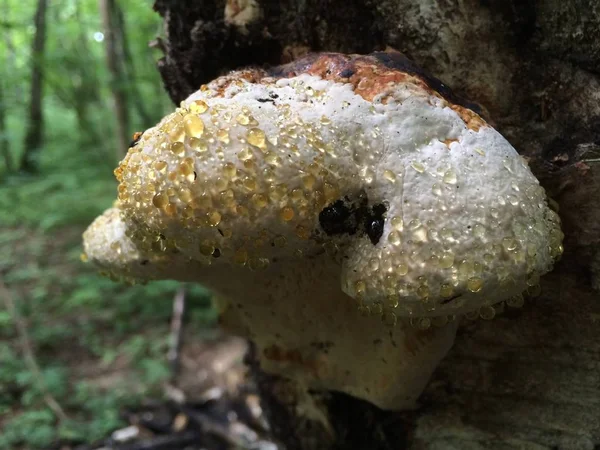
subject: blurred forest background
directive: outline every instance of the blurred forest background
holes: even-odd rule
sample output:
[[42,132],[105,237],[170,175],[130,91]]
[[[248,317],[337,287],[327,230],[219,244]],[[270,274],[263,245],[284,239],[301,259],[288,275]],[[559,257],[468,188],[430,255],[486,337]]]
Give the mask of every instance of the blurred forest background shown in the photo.
[[[0,0],[0,261],[0,449],[47,448],[59,440],[93,441],[120,426],[119,411],[123,406],[160,393],[161,383],[170,375],[165,358],[173,296],[180,285],[167,282],[128,287],[102,277],[80,261],[82,231],[117,196],[113,170],[135,132],[151,126],[173,107],[163,89],[155,63],[159,53],[147,44],[162,33],[162,20],[152,9],[152,0]],[[210,327],[214,319],[205,290],[188,287],[189,320],[195,329]],[[50,407],[47,396],[48,392],[66,413],[64,418]],[[36,375],[27,356],[30,349],[40,370]]]

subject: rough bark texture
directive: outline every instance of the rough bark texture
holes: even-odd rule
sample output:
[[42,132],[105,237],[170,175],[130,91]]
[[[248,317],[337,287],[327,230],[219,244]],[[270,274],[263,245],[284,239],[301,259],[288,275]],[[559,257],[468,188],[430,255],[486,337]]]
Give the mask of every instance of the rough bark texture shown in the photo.
[[[527,302],[523,310],[507,313],[490,322],[465,323],[449,356],[440,367],[423,395],[420,410],[400,414],[384,413],[372,407],[334,394],[324,400],[332,414],[335,439],[281,419],[289,409],[276,389],[283,382],[262,383],[274,398],[267,403],[284,408],[276,413],[274,427],[292,448],[525,449],[600,449],[600,296],[594,289],[600,288],[600,5],[597,0],[361,0],[303,0],[259,1],[262,16],[243,27],[225,23],[225,1],[156,0],[155,9],[165,18],[165,56],[158,64],[167,90],[176,104],[214,76],[241,66],[281,63],[307,51],[331,51],[365,53],[389,46],[401,51],[463,96],[485,107],[489,121],[529,160],[532,168],[552,198],[558,202],[565,232],[565,256],[554,272],[542,279],[543,295]],[[244,2],[229,1],[231,8]],[[289,403],[295,402],[285,388]]]

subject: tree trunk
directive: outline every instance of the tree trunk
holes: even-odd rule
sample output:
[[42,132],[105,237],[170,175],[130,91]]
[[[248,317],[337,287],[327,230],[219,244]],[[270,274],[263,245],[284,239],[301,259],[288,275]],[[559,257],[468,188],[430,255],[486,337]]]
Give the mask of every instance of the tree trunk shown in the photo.
[[117,47],[116,39],[118,35],[114,20],[115,8],[115,0],[99,0],[99,7],[102,19],[104,34],[106,60],[110,75],[110,85],[112,93],[116,124],[116,143],[117,147],[116,154],[117,159],[121,159],[127,150],[130,141],[129,132],[129,117],[127,107],[127,94],[121,61],[119,61]]
[[124,74],[127,80],[127,86],[131,93],[131,100],[140,118],[144,128],[152,126],[152,119],[142,98],[137,87],[137,82],[134,61],[130,51],[124,14],[118,3],[115,3],[114,18],[115,24],[119,34],[118,40],[119,40],[120,55],[121,59],[124,63]]
[[[168,93],[176,105],[204,83],[229,70],[244,66],[282,63],[308,51],[366,53],[389,46],[401,51],[463,96],[481,104],[487,111],[486,118],[525,156],[551,198],[558,202],[566,236],[564,260],[542,280],[543,293],[516,311],[509,311],[492,321],[464,323],[454,348],[435,374],[423,396],[419,410],[399,413],[381,411],[367,403],[335,393],[326,393],[319,398],[329,413],[330,431],[297,415],[294,399],[284,381],[268,377],[255,368],[276,433],[289,449],[354,448],[383,449],[599,449],[600,445],[600,308],[598,289],[600,285],[600,16],[597,0],[504,0],[468,1],[403,0],[257,1],[262,13],[252,22],[242,23],[225,14],[225,1],[156,0],[154,7],[166,20],[165,56],[157,64]],[[249,2],[228,1],[229,9],[242,5]]]
[[3,157],[6,171],[9,173],[13,171],[13,167],[12,156],[10,150],[10,145],[7,133],[6,122],[6,100],[4,97],[3,84],[0,80],[0,153]]
[[[92,58],[90,58],[91,53],[87,43],[85,22],[82,19],[81,5],[80,2],[75,2],[75,17],[79,25],[78,30],[77,60],[77,64],[70,64],[70,70],[78,71],[80,82],[76,85],[71,86],[73,94],[73,100],[72,104],[76,114],[78,127],[83,131],[79,136],[81,148],[86,148],[87,145],[100,141],[98,131],[90,120],[89,116],[90,106],[93,110],[94,103],[98,102],[100,97],[98,77],[94,67]],[[81,59],[87,62],[83,68],[81,64]]]
[[42,103],[43,97],[44,58],[46,37],[46,22],[47,0],[38,0],[34,21],[35,32],[33,42],[31,55],[32,65],[29,111],[27,130],[24,142],[24,150],[21,162],[21,170],[28,172],[37,172],[39,165],[39,155],[43,142],[43,131],[44,127]]

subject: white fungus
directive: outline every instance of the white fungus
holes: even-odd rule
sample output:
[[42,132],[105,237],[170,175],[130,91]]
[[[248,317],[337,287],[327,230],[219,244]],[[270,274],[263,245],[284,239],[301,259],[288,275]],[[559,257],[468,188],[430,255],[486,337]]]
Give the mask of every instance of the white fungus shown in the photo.
[[272,71],[244,70],[217,79],[190,96],[179,108],[141,136],[115,172],[119,181],[118,202],[86,230],[84,244],[87,257],[106,271],[123,278],[193,280],[209,285],[223,300],[223,323],[255,340],[265,370],[290,377],[306,387],[339,390],[368,400],[383,408],[403,408],[413,404],[436,365],[451,346],[456,326],[456,315],[468,313],[491,319],[499,301],[516,307],[522,303],[522,292],[536,288],[539,276],[549,271],[563,249],[558,216],[548,207],[545,192],[515,149],[467,105],[461,105],[440,82],[420,74],[397,53],[381,53],[368,56],[319,54]]

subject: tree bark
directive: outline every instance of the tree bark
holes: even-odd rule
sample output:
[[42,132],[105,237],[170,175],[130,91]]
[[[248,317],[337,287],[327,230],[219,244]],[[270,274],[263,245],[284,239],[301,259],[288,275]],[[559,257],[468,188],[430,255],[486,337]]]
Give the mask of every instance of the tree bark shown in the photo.
[[[285,381],[265,376],[255,367],[276,434],[289,448],[450,449],[599,449],[600,443],[600,307],[599,297],[600,277],[600,6],[596,0],[457,0],[440,2],[433,0],[305,0],[258,1],[262,13],[252,22],[240,25],[225,16],[226,1],[156,0],[154,7],[165,20],[164,57],[157,63],[167,91],[176,105],[206,81],[237,67],[282,63],[308,51],[366,53],[392,46],[453,88],[455,92],[484,106],[486,118],[525,156],[551,198],[558,202],[566,236],[564,260],[542,280],[542,296],[529,300],[521,310],[508,311],[491,322],[476,321],[463,324],[454,347],[436,373],[422,396],[419,410],[401,413],[385,412],[363,402],[333,393],[323,395],[333,434],[314,423],[303,423],[294,412],[294,395],[286,390]],[[245,3],[228,0],[229,7]]]
[[134,63],[134,58],[132,57],[127,36],[127,32],[124,14],[118,3],[114,3],[114,19],[118,33],[118,37],[120,52],[120,59],[123,61],[124,75],[127,80],[127,84],[128,88],[131,92],[131,100],[140,118],[144,128],[152,126],[152,119],[142,98],[137,87],[136,73]]
[[13,171],[13,165],[12,156],[10,150],[10,145],[7,133],[6,122],[6,100],[4,96],[4,90],[1,80],[0,82],[0,153],[4,160],[5,170],[9,173]]
[[24,142],[24,150],[21,161],[21,170],[28,172],[37,172],[39,165],[39,156],[43,142],[43,133],[44,127],[42,101],[43,94],[44,59],[46,36],[46,13],[48,4],[47,0],[38,0],[34,21],[35,32],[32,47],[31,58],[32,64],[29,111],[27,130]]
[[118,35],[114,18],[115,12],[115,0],[99,0],[99,8],[102,19],[104,35],[106,62],[110,75],[110,84],[113,100],[113,106],[115,114],[116,136],[116,157],[120,160],[124,155],[127,150],[130,141],[129,136],[129,116],[127,108],[127,93],[123,74],[122,63],[119,59],[118,55],[116,39]]

